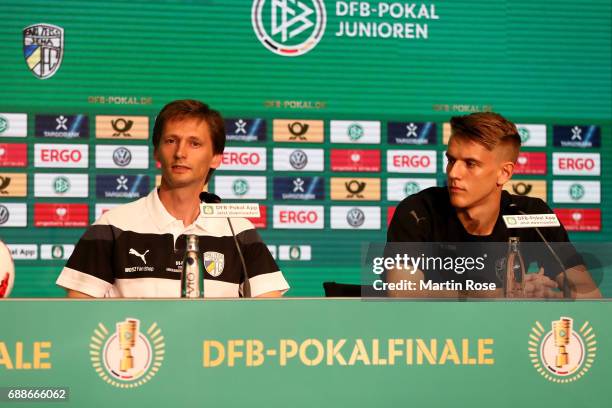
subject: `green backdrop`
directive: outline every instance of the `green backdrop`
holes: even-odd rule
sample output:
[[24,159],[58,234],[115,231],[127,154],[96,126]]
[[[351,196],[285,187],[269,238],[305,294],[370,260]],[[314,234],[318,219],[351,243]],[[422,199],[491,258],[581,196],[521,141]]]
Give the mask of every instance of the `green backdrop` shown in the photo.
[[[473,110],[496,110],[516,122],[547,125],[547,147],[526,149],[546,152],[549,162],[546,175],[521,177],[547,180],[549,204],[552,197],[552,137],[554,125],[596,125],[601,129],[601,149],[559,149],[564,151],[601,153],[602,177],[577,177],[601,181],[601,203],[605,203],[610,193],[612,110],[612,69],[611,48],[612,6],[608,0],[583,2],[565,1],[435,1],[437,19],[421,20],[336,15],[342,2],[324,1],[328,21],[320,42],[305,54],[289,58],[270,52],[258,39],[251,24],[252,2],[243,0],[207,1],[1,1],[0,54],[0,112],[28,113],[28,134],[26,138],[0,138],[0,143],[28,143],[28,194],[26,198],[0,198],[0,202],[26,202],[28,206],[28,228],[0,227],[0,238],[10,244],[74,244],[84,229],[34,228],[33,202],[88,202],[90,223],[94,221],[95,189],[95,144],[143,144],[149,141],[119,142],[95,137],[95,115],[147,115],[151,121],[164,104],[176,98],[198,98],[219,109],[226,118],[264,118],[267,123],[267,140],[262,142],[231,142],[232,146],[266,147],[268,156],[267,171],[242,174],[268,176],[267,192],[268,226],[260,232],[269,245],[299,244],[312,246],[312,260],[278,260],[292,287],[291,296],[321,296],[321,281],[359,282],[361,243],[384,241],[388,207],[397,204],[386,195],[386,150],[403,147],[387,144],[387,122],[436,122],[438,144],[405,148],[437,150],[438,169],[435,175],[392,174],[396,177],[435,177],[442,186],[442,125],[454,115]],[[50,172],[85,173],[77,169],[34,169],[34,143],[69,143],[68,139],[42,139],[34,136],[34,121],[37,114],[88,114],[91,137],[78,143],[90,144],[89,199],[58,199],[34,198],[32,174]],[[272,147],[324,148],[326,169],[319,173],[290,173],[286,175],[315,175],[325,177],[325,199],[321,202],[275,202],[273,196]],[[23,58],[23,28],[41,22],[63,27],[65,35],[63,62],[53,77],[42,81],[30,73]],[[64,260],[18,260],[14,296],[61,296],[64,292],[53,285]],[[428,39],[346,37],[335,35],[343,22],[415,23],[428,25]],[[321,230],[286,230],[273,228],[272,207],[276,204],[325,205],[325,228]],[[379,177],[382,181],[381,201],[359,203],[333,202],[329,196],[329,177]],[[325,141],[319,144],[274,143],[272,132],[273,119],[324,119]],[[330,143],[330,120],[380,120],[381,145],[337,145]],[[373,205],[381,208],[381,230],[331,230],[330,205]],[[337,173],[330,170],[331,148],[361,148],[382,150],[381,173]],[[602,205],[602,231],[571,233],[573,240],[608,240],[612,234],[610,212]],[[142,97],[151,104],[92,103],[92,97]],[[149,170],[104,170],[104,174],[157,174],[151,157]],[[319,102],[320,109],[284,108],[284,101]],[[596,208],[600,205],[558,205],[553,207]],[[3,172],[24,172],[24,168],[3,168]],[[370,1],[371,8],[381,7],[378,1]],[[241,174],[220,170],[218,174]],[[117,203],[127,200],[99,200]],[[554,179],[578,179],[559,176]]]

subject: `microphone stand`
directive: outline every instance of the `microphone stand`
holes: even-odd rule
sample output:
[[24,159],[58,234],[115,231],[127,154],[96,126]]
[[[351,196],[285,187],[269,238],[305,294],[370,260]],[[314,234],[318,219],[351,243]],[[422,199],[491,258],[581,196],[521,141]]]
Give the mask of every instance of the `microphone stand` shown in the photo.
[[[543,235],[538,227],[534,227],[535,230],[540,238],[546,246],[548,250],[561,268],[563,275],[563,283],[562,292],[564,298],[570,298],[569,284],[566,271],[566,267],[553,249]],[[507,207],[522,215],[529,215],[518,208],[516,204],[512,203]]]
[[[239,243],[232,224],[230,217],[227,217],[226,219],[230,228],[235,246],[237,250],[241,264],[244,278],[243,297],[250,297],[250,292],[249,277],[244,257]],[[221,198],[213,193],[205,192],[201,192],[199,196],[201,202],[207,203],[216,204],[221,202]]]

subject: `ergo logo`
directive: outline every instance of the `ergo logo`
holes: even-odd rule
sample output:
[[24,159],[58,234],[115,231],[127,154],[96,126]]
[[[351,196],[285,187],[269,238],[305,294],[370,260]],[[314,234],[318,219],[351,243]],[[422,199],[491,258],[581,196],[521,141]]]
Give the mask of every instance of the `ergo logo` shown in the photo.
[[428,168],[431,164],[431,160],[428,156],[408,155],[393,155],[392,160],[393,166],[403,168]]
[[399,150],[389,150],[387,153],[387,171],[392,172],[396,172],[407,173],[411,172],[422,173],[434,173],[436,170],[436,152],[432,150],[415,150],[411,151]]
[[227,152],[223,153],[222,164],[233,165],[258,165],[261,161],[261,156],[257,153],[253,152],[249,153],[245,152],[244,153],[234,152]]
[[306,211],[302,210],[297,211],[293,210],[281,210],[279,213],[279,219],[281,223],[291,224],[315,224],[318,220],[318,214],[314,211],[310,210]]
[[225,170],[256,171],[261,171],[266,170],[266,148],[228,147],[225,150],[223,154],[220,169]]
[[554,163],[553,174],[566,175],[600,175],[600,155],[597,153],[564,153],[554,152],[553,157]]
[[589,158],[585,159],[581,158],[566,158],[560,157],[558,160],[559,169],[564,170],[593,170],[595,167],[595,161]]
[[274,206],[274,228],[301,229],[324,229],[324,211],[323,206]]
[[61,162],[65,163],[70,162],[80,162],[82,158],[82,154],[79,150],[75,149],[60,149],[62,150],[54,149],[42,149],[40,155],[42,162]]

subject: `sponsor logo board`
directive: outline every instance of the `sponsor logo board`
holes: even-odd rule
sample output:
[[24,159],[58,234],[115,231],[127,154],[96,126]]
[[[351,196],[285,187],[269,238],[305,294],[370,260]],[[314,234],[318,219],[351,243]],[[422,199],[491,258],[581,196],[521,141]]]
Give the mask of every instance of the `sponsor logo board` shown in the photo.
[[86,227],[89,223],[89,212],[87,204],[53,203],[54,204],[42,203],[34,203],[34,225],[37,227]]
[[105,139],[148,139],[149,135],[149,118],[146,116],[119,116],[97,115],[95,119],[96,125],[96,138]]
[[314,177],[274,177],[274,200],[320,200],[324,199],[324,178],[316,176]]
[[35,137],[48,138],[84,139],[89,138],[89,125],[88,116],[80,114],[76,115],[66,115],[61,114],[57,115],[35,115]]
[[0,198],[9,197],[27,197],[27,173],[0,173]]
[[436,157],[436,152],[433,150],[387,150],[387,171],[393,173],[435,173],[437,168]]
[[27,144],[23,143],[8,144],[6,143],[0,143],[0,167],[26,167],[28,162],[27,153]]
[[434,187],[438,184],[435,178],[392,178],[387,180],[387,199],[390,201],[401,201],[406,197],[419,192],[427,188]]
[[312,250],[310,245],[279,245],[278,250],[278,260],[297,261],[310,261],[312,258]]
[[264,205],[259,205],[260,216],[255,218],[248,218],[249,221],[253,224],[255,228],[262,229],[266,229],[267,227],[267,207]]
[[0,113],[0,137],[27,137],[27,114],[23,113]]
[[12,203],[0,202],[0,228],[7,227],[25,227],[27,224],[27,204],[23,203]]
[[436,124],[433,122],[389,122],[387,126],[388,132],[388,144],[413,145],[436,145]]
[[11,255],[14,260],[34,260],[38,259],[38,246],[35,244],[7,244],[10,251]]
[[214,193],[223,198],[224,199],[241,199],[264,200],[267,198],[267,185],[265,176],[214,176]]
[[553,140],[554,146],[563,147],[586,148],[597,148],[601,146],[601,131],[599,126],[589,125],[591,126],[580,126],[574,125],[572,126],[553,126]]
[[332,206],[330,210],[331,218],[331,229],[366,229],[375,230],[381,228],[381,212],[379,207],[336,206]]
[[379,121],[358,121],[332,120],[330,123],[330,141],[333,143],[369,144],[380,144],[381,139],[380,130],[381,125]]
[[113,175],[98,175],[96,177],[96,198],[117,198],[134,199],[146,196],[149,192],[149,184],[150,176],[142,174],[130,175],[121,174]]
[[128,168],[139,169],[147,169],[149,166],[149,146],[121,145],[96,145],[96,168],[111,168],[124,169]]
[[261,141],[266,141],[266,120],[259,118],[250,119],[238,118],[225,119],[226,139],[228,141],[250,142]]
[[553,180],[553,202],[558,203],[598,204],[601,202],[600,185],[599,181],[560,180]]
[[330,180],[330,194],[332,200],[348,200],[379,201],[381,198],[381,181],[377,178],[355,178],[333,177]]
[[557,209],[554,209],[554,211],[567,231],[590,231],[594,232],[601,231],[601,209],[583,209],[579,208],[569,209]]
[[346,150],[336,149],[332,149],[330,157],[332,171],[345,172],[380,172],[381,168],[381,158],[379,150],[354,150],[350,149]]
[[88,155],[89,151],[87,145],[79,144],[35,144],[35,167],[46,168],[88,168]]
[[275,205],[273,209],[274,229],[324,229],[324,206],[281,206]]
[[46,244],[42,244],[40,247],[40,258],[47,260],[67,260],[73,252],[75,245],[67,244],[52,244],[54,245]]
[[89,192],[88,185],[88,174],[82,174],[50,173],[36,173],[34,176],[34,193],[35,197],[88,197]]
[[517,129],[519,135],[521,139],[521,147],[542,147],[546,146],[547,133],[545,124],[516,124]]
[[266,170],[266,148],[234,147],[226,147],[224,151],[221,164],[218,170],[229,170],[252,171],[262,171]]
[[315,143],[320,143],[324,142],[324,125],[322,120],[287,120],[275,119],[273,122],[273,140],[280,142],[292,142]]
[[534,174],[541,175],[546,174],[547,168],[546,152],[520,152],[515,165],[514,174]]
[[555,152],[552,154],[553,164],[553,175],[599,176],[601,167],[600,154],[598,153],[571,153]]
[[324,158],[323,149],[303,149],[281,148],[273,148],[273,169],[276,171],[324,171]]
[[527,196],[541,199],[546,202],[547,200],[547,185],[545,180],[512,179],[503,185],[503,189],[507,191],[512,194],[523,196]]

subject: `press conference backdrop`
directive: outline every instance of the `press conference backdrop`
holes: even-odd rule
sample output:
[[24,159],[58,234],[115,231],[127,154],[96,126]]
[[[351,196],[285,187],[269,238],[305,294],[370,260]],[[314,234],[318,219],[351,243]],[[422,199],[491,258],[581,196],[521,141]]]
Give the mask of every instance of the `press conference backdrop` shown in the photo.
[[542,197],[556,211],[575,241],[608,240],[612,237],[611,213],[603,203],[610,200],[611,143],[611,35],[612,7],[609,1],[435,1],[431,3],[314,1],[306,0],[274,4],[270,1],[134,1],[22,1],[17,4],[1,2],[0,53],[0,237],[11,246],[18,271],[13,296],[63,296],[54,281],[81,234],[106,209],[142,197],[155,186],[158,172],[150,143],[155,115],[164,104],[178,98],[199,98],[222,112],[226,120],[228,143],[223,162],[209,188],[229,201],[256,201],[262,205],[262,217],[254,221],[288,279],[294,296],[321,296],[321,281],[359,282],[362,243],[385,241],[386,227],[399,200],[431,185],[444,185],[444,154],[450,116],[477,111],[498,111],[518,124],[524,145],[514,180],[507,187],[514,193]]

